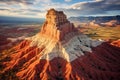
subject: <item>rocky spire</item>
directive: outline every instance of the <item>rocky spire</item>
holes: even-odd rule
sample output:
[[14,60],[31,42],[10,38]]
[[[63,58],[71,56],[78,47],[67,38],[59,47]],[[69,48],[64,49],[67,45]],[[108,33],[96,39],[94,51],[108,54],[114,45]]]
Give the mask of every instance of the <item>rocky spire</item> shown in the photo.
[[46,20],[49,24],[53,23],[52,24],[56,25],[56,27],[60,27],[59,26],[68,22],[66,15],[62,12],[64,11],[56,11],[55,9],[51,9],[49,10],[48,11],[46,16]]
[[55,9],[52,9],[48,10],[48,11],[46,15],[46,20],[43,25],[41,31],[42,34],[45,35],[49,35],[49,37],[55,38],[57,40],[63,40],[65,35],[70,32],[74,31],[75,29],[74,30],[74,25],[68,21],[66,15],[62,12],[64,11],[56,11]]

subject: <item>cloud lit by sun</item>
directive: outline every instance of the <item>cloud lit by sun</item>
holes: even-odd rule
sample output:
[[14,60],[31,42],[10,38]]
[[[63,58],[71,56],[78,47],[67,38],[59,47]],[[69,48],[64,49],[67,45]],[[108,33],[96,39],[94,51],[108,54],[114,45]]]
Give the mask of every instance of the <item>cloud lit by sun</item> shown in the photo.
[[[54,8],[58,10],[62,10],[69,16],[89,16],[93,15],[91,16],[102,15],[119,15],[120,13],[120,1],[118,0],[78,0],[80,1],[76,0],[9,0],[11,1],[7,0],[0,0],[0,16],[7,16],[24,17],[33,17],[38,18],[42,17],[41,18],[45,17],[46,10],[51,9],[49,8]],[[113,14],[110,13],[113,12]]]

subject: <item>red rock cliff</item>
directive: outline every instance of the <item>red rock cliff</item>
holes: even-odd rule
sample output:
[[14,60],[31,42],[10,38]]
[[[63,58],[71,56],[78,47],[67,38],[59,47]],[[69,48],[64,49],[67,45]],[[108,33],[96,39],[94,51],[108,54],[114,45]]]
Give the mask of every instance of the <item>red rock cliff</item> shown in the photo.
[[53,9],[52,9],[48,10],[48,11],[46,15],[46,20],[43,25],[41,30],[41,34],[54,38],[58,40],[62,40],[66,34],[75,30],[74,26],[73,25],[73,24],[68,21],[66,15],[62,12],[64,11],[57,11]]

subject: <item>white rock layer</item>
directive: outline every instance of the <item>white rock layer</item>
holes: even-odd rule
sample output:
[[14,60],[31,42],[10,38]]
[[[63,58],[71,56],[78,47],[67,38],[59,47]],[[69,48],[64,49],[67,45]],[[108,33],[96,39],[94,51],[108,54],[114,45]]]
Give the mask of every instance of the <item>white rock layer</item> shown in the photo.
[[[39,58],[42,59],[51,60],[56,57],[60,57],[63,58],[69,62],[70,62],[81,56],[85,54],[85,52],[89,52],[93,51],[90,49],[93,47],[95,47],[101,44],[104,41],[101,41],[93,40],[89,38],[85,35],[81,34],[73,36],[74,37],[69,40],[66,40],[68,41],[64,44],[63,45],[64,41],[59,42],[53,39],[49,38],[47,38],[39,34],[36,35],[32,37],[26,39],[30,39],[28,40],[32,41],[30,46],[33,47],[31,46],[36,46],[40,48],[42,47],[46,47],[38,54],[42,54],[43,55]],[[72,34],[68,34],[70,35],[74,35],[74,33],[70,33]],[[68,38],[67,35],[66,37]]]

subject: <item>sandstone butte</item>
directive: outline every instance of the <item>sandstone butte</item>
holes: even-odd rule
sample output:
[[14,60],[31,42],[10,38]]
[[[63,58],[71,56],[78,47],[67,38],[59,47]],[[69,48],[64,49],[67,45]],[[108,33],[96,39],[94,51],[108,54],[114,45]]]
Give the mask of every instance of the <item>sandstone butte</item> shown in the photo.
[[66,15],[62,12],[64,11],[57,11],[53,9],[49,9],[46,15],[46,20],[43,25],[40,32],[38,33],[34,36],[27,38],[19,44],[12,49],[14,49],[11,53],[11,59],[10,61],[4,62],[5,68],[3,71],[15,70],[17,71],[16,76],[21,80],[120,80],[120,40],[119,40],[112,42],[107,42],[103,41],[93,40],[80,32],[75,28],[73,24],[68,21]]

